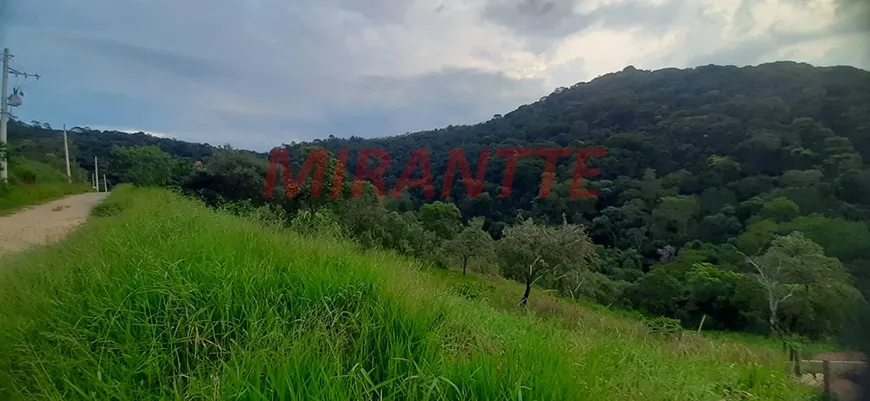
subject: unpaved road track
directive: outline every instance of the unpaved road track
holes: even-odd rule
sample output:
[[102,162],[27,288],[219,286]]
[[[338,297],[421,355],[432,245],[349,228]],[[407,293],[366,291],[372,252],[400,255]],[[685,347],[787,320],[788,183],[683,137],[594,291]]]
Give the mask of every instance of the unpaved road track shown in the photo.
[[[856,380],[867,370],[867,359],[864,354],[852,352],[829,352],[815,355],[810,358],[811,361],[818,361],[827,360],[832,362],[831,367],[830,388],[833,395],[835,395],[837,400],[844,401],[858,401],[862,400],[862,390]],[[801,379],[804,383],[815,386],[821,390],[824,382],[822,374],[815,374],[810,373],[802,375]],[[864,362],[863,364],[857,363],[841,364],[837,364],[836,361]]]
[[30,246],[49,243],[60,239],[85,221],[91,208],[109,194],[96,192],[70,196],[23,210],[12,215],[0,217],[0,256],[20,251]]

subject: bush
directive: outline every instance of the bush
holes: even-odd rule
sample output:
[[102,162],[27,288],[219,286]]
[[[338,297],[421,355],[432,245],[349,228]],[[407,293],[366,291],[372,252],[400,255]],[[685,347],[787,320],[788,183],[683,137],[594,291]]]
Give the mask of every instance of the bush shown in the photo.
[[96,205],[92,208],[90,212],[91,216],[100,217],[107,217],[117,215],[121,213],[127,206],[121,202],[111,201],[107,201]]
[[451,285],[452,289],[458,294],[464,298],[474,300],[484,298],[486,294],[495,289],[494,286],[478,281],[466,281],[458,284]]
[[133,200],[130,195],[133,187],[131,184],[121,184],[114,190],[115,194],[107,199],[94,206],[90,212],[90,216],[103,217],[115,216],[120,214],[131,206]]
[[313,211],[304,210],[297,213],[290,222],[290,228],[295,231],[300,233],[307,234],[323,233],[340,237],[342,231],[334,216],[330,213],[326,211]]
[[661,335],[670,336],[684,332],[682,326],[679,320],[665,317],[657,317],[655,318],[646,319],[644,322],[652,333]]
[[56,183],[68,184],[68,179],[65,174],[49,165],[31,160],[16,158],[12,158],[9,162],[9,181],[13,184],[23,185],[39,183],[41,184]]

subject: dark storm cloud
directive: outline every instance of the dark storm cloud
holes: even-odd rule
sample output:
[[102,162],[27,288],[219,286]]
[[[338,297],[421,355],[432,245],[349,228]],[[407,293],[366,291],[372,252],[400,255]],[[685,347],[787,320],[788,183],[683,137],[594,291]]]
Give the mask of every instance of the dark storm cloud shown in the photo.
[[661,32],[682,15],[688,3],[682,0],[670,0],[661,4],[652,4],[647,2],[627,1],[605,5],[586,12],[577,9],[585,4],[580,0],[491,0],[482,14],[483,18],[515,31],[519,36],[543,37],[552,39],[564,37],[584,30],[599,26],[615,29],[631,28],[641,26],[654,32]]
[[212,83],[216,80],[230,79],[240,73],[239,69],[230,67],[220,60],[210,60],[187,53],[151,47],[128,42],[124,42],[109,38],[93,38],[68,36],[60,39],[74,49],[85,51],[91,54],[118,61],[138,64],[151,67],[187,80],[193,80]]
[[834,28],[834,32],[847,33],[860,33],[865,34],[870,33],[870,3],[866,0],[838,0],[836,13],[838,20]]
[[407,9],[411,5],[411,1],[403,0],[368,0],[364,1],[358,0],[338,0],[338,4],[341,9],[358,13],[374,23],[401,23],[404,19]]
[[499,73],[489,73],[471,69],[447,69],[443,71],[402,78],[370,75],[360,77],[344,89],[348,92],[356,93],[360,102],[354,107],[327,107],[323,118],[300,118],[287,119],[279,115],[262,117],[246,116],[231,116],[216,112],[209,116],[217,122],[234,127],[244,127],[244,138],[236,138],[236,142],[243,141],[253,144],[270,144],[266,148],[286,142],[325,137],[331,135],[346,137],[353,135],[365,137],[395,135],[450,125],[471,124],[489,119],[494,114],[515,108],[519,104],[535,101],[541,94],[541,82],[532,79],[516,80]]
[[737,43],[734,45],[710,54],[701,54],[694,56],[689,59],[689,65],[705,65],[709,64],[742,66],[758,64],[762,57],[767,54],[773,49],[789,46],[801,43],[809,39],[813,39],[813,35],[803,34],[774,34],[758,38]]
[[[839,42],[835,47],[820,55],[814,62],[819,65],[854,65],[866,68],[870,67],[870,3],[863,0],[840,0],[837,4],[834,22],[821,31],[794,31],[794,27],[785,22],[774,25],[771,29],[761,36],[735,42],[715,52],[697,54],[689,59],[688,65],[721,64],[743,66],[778,60],[779,58],[771,55],[772,51],[792,46],[806,45],[815,41],[835,39]],[[747,30],[758,22],[749,11],[752,0],[743,0],[735,15],[735,25]],[[792,4],[801,7],[809,7],[808,0],[793,0]]]

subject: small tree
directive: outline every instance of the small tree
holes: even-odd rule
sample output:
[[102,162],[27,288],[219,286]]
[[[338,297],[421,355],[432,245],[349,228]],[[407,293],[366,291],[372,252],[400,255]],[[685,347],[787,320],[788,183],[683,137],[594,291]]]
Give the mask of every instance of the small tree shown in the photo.
[[447,251],[462,261],[462,269],[463,275],[465,275],[470,258],[475,257],[486,258],[490,256],[492,252],[494,243],[493,239],[487,232],[483,230],[484,218],[475,218],[470,221],[468,226],[464,227],[460,233],[453,239],[447,242],[445,246]]
[[111,168],[119,177],[122,181],[132,183],[139,186],[164,186],[169,184],[173,176],[173,172],[176,168],[176,163],[173,157],[156,146],[123,147],[117,147],[112,150],[112,157]]
[[452,239],[461,228],[461,214],[457,206],[451,203],[436,201],[434,203],[423,205],[419,212],[419,219],[425,229],[434,233],[439,237],[446,240]]
[[506,229],[504,237],[500,242],[501,267],[505,276],[525,283],[525,290],[520,303],[525,308],[529,297],[532,284],[546,276],[554,278],[565,272],[587,269],[596,256],[594,245],[582,226],[570,224],[563,224],[555,227],[539,225],[528,219],[515,226]]
[[762,287],[767,306],[768,324],[772,335],[781,335],[782,331],[779,324],[779,310],[783,303],[796,296],[812,297],[811,287],[816,285],[823,286],[844,286],[851,287],[848,274],[838,259],[825,256],[823,248],[799,232],[794,232],[786,236],[779,236],[774,239],[769,249],[760,257],[750,257],[741,253],[755,271],[754,277]]

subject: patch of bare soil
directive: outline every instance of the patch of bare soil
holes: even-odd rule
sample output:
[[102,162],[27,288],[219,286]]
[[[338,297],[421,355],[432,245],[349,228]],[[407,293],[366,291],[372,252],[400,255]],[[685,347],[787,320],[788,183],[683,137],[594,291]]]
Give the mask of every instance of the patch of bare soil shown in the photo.
[[92,207],[106,197],[108,193],[95,192],[71,196],[26,209],[12,215],[0,217],[0,256],[21,251],[31,246],[45,244],[59,240],[86,220]]

